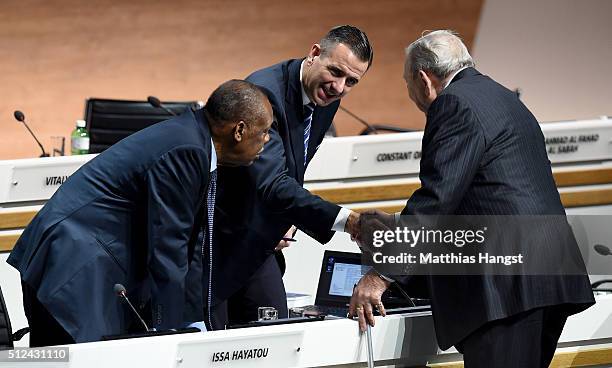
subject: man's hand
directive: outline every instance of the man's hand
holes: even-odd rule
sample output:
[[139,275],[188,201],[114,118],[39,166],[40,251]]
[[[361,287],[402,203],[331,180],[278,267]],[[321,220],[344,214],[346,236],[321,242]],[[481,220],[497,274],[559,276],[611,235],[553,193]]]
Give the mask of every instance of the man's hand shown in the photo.
[[361,220],[376,221],[379,225],[390,229],[395,226],[395,218],[394,214],[390,214],[380,210],[376,209],[372,209],[361,212],[362,217]]
[[374,232],[380,230],[384,231],[393,229],[396,225],[394,215],[375,209],[374,209],[361,212],[359,219],[359,236],[356,240],[363,252],[372,252],[373,236]]
[[[274,251],[281,251],[281,250],[290,246],[290,242],[282,239],[274,249]],[[292,239],[295,234],[297,230],[296,226],[291,226],[287,233],[282,237]]]
[[360,238],[360,214],[352,210],[346,222],[344,232],[351,234],[351,240],[359,242]]
[[366,329],[366,323],[374,326],[375,322],[373,312],[376,308],[383,317],[387,314],[381,301],[382,294],[389,287],[390,283],[380,278],[376,271],[372,270],[363,276],[355,287],[350,301],[349,312],[349,317],[358,317],[359,327],[363,333]]

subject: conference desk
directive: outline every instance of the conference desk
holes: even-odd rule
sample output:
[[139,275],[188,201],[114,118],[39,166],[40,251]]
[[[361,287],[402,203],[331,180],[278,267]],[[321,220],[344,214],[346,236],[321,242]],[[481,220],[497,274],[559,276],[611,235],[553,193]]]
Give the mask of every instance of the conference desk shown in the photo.
[[[364,367],[367,361],[366,335],[359,333],[356,321],[345,319],[336,319],[324,321],[209,332],[138,338],[69,345],[68,362],[45,362],[44,367],[71,368],[122,367],[170,368],[221,367]],[[431,312],[418,312],[376,318],[376,326],[372,328],[373,354],[377,366],[424,367],[452,368],[461,366],[461,356],[453,349],[441,352],[436,343]],[[612,364],[612,339],[609,334],[612,328],[612,295],[597,296],[597,304],[587,311],[570,318],[562,336],[552,367],[585,366]],[[41,367],[41,362],[12,362],[0,363],[0,367],[13,366],[22,368]]]
[[[71,367],[128,366],[135,361],[140,366],[188,367],[194,359],[203,361],[200,366],[210,366],[212,357],[193,352],[202,349],[210,353],[204,346],[223,346],[227,343],[238,349],[240,345],[270,339],[270,347],[278,347],[288,365],[274,365],[271,349],[268,361],[246,360],[219,362],[219,366],[296,366],[365,365],[365,346],[353,321],[339,320],[303,324],[174,336],[156,337],[75,345],[71,347]],[[392,212],[401,209],[411,193],[419,187],[418,179],[421,132],[399,134],[325,139],[306,174],[305,187],[324,198],[356,210],[379,207]],[[592,252],[592,244],[610,244],[612,227],[605,221],[612,212],[612,119],[603,118],[585,121],[550,123],[542,125],[553,173],[564,205],[570,215],[598,215],[604,222],[596,226],[581,225],[579,239],[586,262],[608,262],[604,258]],[[21,303],[21,293],[18,273],[4,262],[21,231],[65,179],[95,155],[0,161],[0,278],[14,330],[27,325]],[[431,316],[395,316],[379,319],[374,334],[376,359],[383,364],[441,364],[445,367],[456,367],[451,362],[461,359],[455,351],[438,352],[432,338]],[[574,361],[612,361],[612,314],[612,302],[610,296],[597,296],[598,304],[569,320],[560,342],[559,359]],[[314,295],[324,248],[303,233],[298,233],[297,242],[284,251],[288,266],[284,279],[287,291]],[[359,252],[347,235],[339,232],[325,249]],[[183,352],[183,363],[177,361]]]

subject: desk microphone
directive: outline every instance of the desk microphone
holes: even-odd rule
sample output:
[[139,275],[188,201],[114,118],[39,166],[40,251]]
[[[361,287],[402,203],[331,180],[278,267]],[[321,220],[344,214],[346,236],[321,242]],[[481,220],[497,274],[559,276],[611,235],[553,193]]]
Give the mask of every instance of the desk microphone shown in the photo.
[[340,105],[339,104],[339,109],[340,109],[355,119],[367,128],[360,134],[362,135],[371,133],[376,134],[378,134],[377,129],[371,125],[366,121],[342,106]]
[[161,103],[161,102],[157,97],[153,96],[148,96],[147,99],[148,103],[154,107],[159,108],[163,110],[172,116],[177,116],[177,114],[173,111]]
[[[593,248],[599,254],[603,256],[605,256],[612,255],[612,251],[606,246],[600,244],[596,244]],[[608,279],[604,279],[598,281],[591,284],[592,289],[595,291],[606,291],[608,292],[612,291],[612,289],[597,289],[603,284],[608,283],[612,283],[612,280]]]
[[38,157],[49,157],[49,155],[44,149],[41,143],[37,138],[33,132],[29,127],[26,122],[24,113],[18,110],[17,110],[15,111],[14,112],[14,116],[16,120],[22,122],[23,124],[35,140],[40,148],[42,152],[42,154]]
[[113,289],[116,294],[120,297],[124,298],[134,313],[138,318],[145,329],[145,331],[150,331],[148,327],[145,322],[137,311],[129,300],[127,296],[126,288],[121,284],[115,284]]
[[596,244],[595,246],[594,244],[594,250],[601,255],[605,256],[612,255],[612,251],[606,246],[600,244]]

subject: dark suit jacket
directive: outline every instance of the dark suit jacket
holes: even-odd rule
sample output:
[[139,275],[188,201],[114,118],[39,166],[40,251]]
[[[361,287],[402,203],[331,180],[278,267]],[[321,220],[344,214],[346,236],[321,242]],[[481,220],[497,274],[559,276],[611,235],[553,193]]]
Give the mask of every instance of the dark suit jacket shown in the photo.
[[[421,186],[407,202],[403,215],[425,214],[440,215],[565,215],[546,152],[543,135],[536,119],[512,92],[472,68],[467,68],[456,75],[448,87],[443,90],[429,108],[422,144],[420,175]],[[574,313],[584,309],[594,301],[587,276],[498,276],[427,276],[439,346],[445,349],[453,345],[486,322],[510,316],[533,308],[568,303],[568,313]]]
[[181,116],[152,126],[128,137],[102,153],[75,172],[57,191],[23,232],[7,261],[21,273],[22,280],[36,290],[38,299],[72,337],[78,342],[99,340],[102,335],[124,333],[134,317],[112,289],[117,282],[125,285],[134,305],[150,299],[153,312],[153,326],[161,329],[183,327],[185,322],[184,316],[185,292],[185,278],[188,268],[188,258],[192,255],[196,239],[205,217],[205,198],[209,177],[211,142],[209,127],[202,110],[194,112],[189,110]]
[[5,304],[4,299],[1,288],[0,289],[0,351],[10,349],[13,347],[12,333],[12,329],[9,316],[8,311]]
[[[262,155],[251,166],[235,168],[220,167],[215,218],[215,240],[217,257],[213,256],[213,306],[225,300],[246,283],[249,278],[265,261],[292,224],[322,243],[328,242],[334,233],[330,230],[339,211],[339,207],[311,194],[302,187],[304,179],[304,132],[301,90],[299,75],[301,60],[288,60],[253,73],[246,79],[262,88],[269,98],[274,111],[274,122],[270,132],[270,140],[266,145]],[[308,149],[307,162],[314,155],[332,121],[340,103],[336,102],[326,107],[315,107]]]

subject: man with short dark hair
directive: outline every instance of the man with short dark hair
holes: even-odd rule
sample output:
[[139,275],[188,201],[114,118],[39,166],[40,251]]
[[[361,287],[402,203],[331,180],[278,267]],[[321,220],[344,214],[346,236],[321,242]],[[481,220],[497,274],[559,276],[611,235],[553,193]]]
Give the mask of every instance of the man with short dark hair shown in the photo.
[[[218,249],[213,251],[212,278],[209,282],[209,299],[216,312],[217,322],[209,321],[216,328],[223,328],[228,319],[226,301],[228,301],[230,323],[243,323],[257,319],[257,308],[263,306],[275,307],[279,312],[279,317],[287,317],[286,295],[282,279],[282,270],[277,259],[284,265],[281,249],[289,244],[282,238],[291,238],[295,231],[295,226],[321,243],[329,242],[335,231],[355,232],[358,215],[313,195],[303,188],[304,172],[331,124],[340,102],[361,80],[372,63],[373,51],[365,33],[353,26],[345,25],[333,28],[317,43],[313,44],[307,58],[288,60],[253,73],[247,79],[262,88],[272,103],[275,122],[270,132],[271,140],[260,160],[250,168],[223,169],[223,187],[219,193],[216,216],[220,229],[214,242]],[[240,192],[231,188],[242,183],[249,183],[249,190]]]
[[[465,367],[548,367],[568,316],[580,312],[595,302],[580,252],[565,218],[565,212],[554,181],[541,130],[535,118],[514,93],[474,69],[474,63],[464,43],[452,31],[440,30],[426,34],[406,48],[404,77],[410,98],[428,116],[422,141],[422,154],[419,177],[422,186],[412,194],[401,214],[414,218],[431,215],[487,217],[504,216],[509,227],[513,217],[561,218],[555,230],[571,234],[560,242],[542,242],[535,244],[518,241],[513,248],[523,252],[528,251],[526,243],[540,249],[540,254],[562,254],[568,256],[575,265],[571,272],[544,274],[547,264],[554,262],[554,269],[562,266],[551,257],[535,259],[529,274],[488,273],[484,272],[464,275],[426,274],[424,278],[428,286],[438,344],[445,350],[454,345],[464,355]],[[371,270],[358,283],[351,298],[350,314],[359,317],[361,330],[365,330],[367,323],[374,324],[373,309],[384,311],[380,296],[392,280]],[[500,240],[512,236],[502,231],[502,235],[490,245],[501,247]],[[400,283],[410,280],[410,275],[396,275]],[[385,223],[394,223],[388,216],[378,213]],[[544,232],[548,229],[533,229]]]
[[[139,307],[149,303],[151,314],[143,316],[156,329],[181,328],[203,319],[202,309],[194,312],[188,305],[194,299],[188,295],[186,275],[201,279],[201,267],[194,267],[204,245],[197,240],[202,229],[207,239],[213,236],[213,221],[209,209],[214,208],[217,167],[250,165],[262,152],[264,144],[269,140],[268,131],[272,123],[272,109],[267,98],[258,87],[246,81],[232,80],[221,85],[211,95],[204,109],[193,111],[189,109],[178,117],[151,126],[120,141],[84,165],[62,185],[26,228],[8,258],[8,262],[20,272],[23,287],[25,312],[30,326],[30,346],[43,346],[100,340],[102,336],[127,332],[138,321],[126,305],[114,294],[114,284],[125,285],[133,304]],[[200,281],[194,287],[202,289]]]

